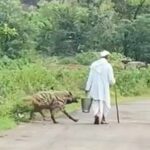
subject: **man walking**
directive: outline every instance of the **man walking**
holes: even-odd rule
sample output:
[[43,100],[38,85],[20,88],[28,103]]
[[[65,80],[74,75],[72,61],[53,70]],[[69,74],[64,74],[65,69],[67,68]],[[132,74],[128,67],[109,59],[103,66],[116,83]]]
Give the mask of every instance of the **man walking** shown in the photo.
[[89,93],[89,96],[93,99],[92,103],[92,107],[94,112],[94,115],[95,119],[94,124],[100,124],[98,123],[105,124],[107,123],[105,119],[107,114],[109,111],[111,107],[110,102],[110,85],[111,85],[115,84],[115,80],[112,66],[111,65],[108,61],[108,58],[110,54],[108,51],[105,50],[100,53],[101,58],[98,60],[92,63],[90,67],[90,71],[89,76],[87,82],[85,91]]

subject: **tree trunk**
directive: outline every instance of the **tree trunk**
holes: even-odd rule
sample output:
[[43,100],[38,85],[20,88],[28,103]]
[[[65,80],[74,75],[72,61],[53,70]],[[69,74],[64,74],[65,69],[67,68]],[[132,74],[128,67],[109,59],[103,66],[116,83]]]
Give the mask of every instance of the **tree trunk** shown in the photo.
[[125,52],[123,52],[126,57],[128,57],[128,53],[127,44],[126,40],[128,35],[129,34],[125,33],[124,34],[123,47],[124,51]]
[[141,0],[139,5],[138,5],[134,14],[134,15],[133,19],[136,19],[138,14],[140,10],[144,4],[146,0]]

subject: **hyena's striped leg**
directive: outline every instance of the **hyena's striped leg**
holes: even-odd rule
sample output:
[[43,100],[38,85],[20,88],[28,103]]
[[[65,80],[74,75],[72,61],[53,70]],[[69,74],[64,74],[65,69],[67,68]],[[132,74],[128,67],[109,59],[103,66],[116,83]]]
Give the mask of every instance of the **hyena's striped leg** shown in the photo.
[[33,109],[30,113],[30,119],[29,117],[30,121],[32,118],[33,120],[34,112],[39,112],[43,118],[43,120],[45,120],[45,116],[41,110],[39,110]]
[[30,119],[29,117],[30,121],[33,117],[34,115],[34,110],[31,110],[30,115]]
[[45,118],[45,116],[42,111],[41,109],[39,112],[43,118],[43,120],[47,120]]
[[61,111],[67,116],[67,117],[75,122],[79,121],[77,120],[79,119],[76,119],[71,116],[64,110]]
[[53,110],[50,110],[51,120],[52,118],[53,123],[57,124],[58,122],[55,120],[54,115],[54,114]]
[[33,113],[37,112],[37,110],[34,106],[30,113],[30,119],[29,117],[30,120],[34,118],[33,117],[36,115]]

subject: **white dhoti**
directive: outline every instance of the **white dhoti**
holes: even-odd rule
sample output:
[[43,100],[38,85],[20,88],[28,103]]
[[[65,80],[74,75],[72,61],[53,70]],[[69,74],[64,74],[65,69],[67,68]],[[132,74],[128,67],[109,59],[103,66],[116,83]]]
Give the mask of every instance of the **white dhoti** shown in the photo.
[[103,117],[103,115],[106,117],[108,113],[109,110],[106,105],[104,101],[98,100],[93,100],[92,105],[93,112],[94,116],[97,116],[101,118]]

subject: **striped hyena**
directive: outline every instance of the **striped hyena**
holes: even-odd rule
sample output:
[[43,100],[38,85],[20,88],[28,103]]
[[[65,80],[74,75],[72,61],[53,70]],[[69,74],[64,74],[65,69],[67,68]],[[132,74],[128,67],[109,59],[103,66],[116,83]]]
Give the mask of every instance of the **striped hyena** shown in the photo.
[[79,120],[77,119],[75,119],[68,114],[65,109],[65,106],[66,104],[75,103],[77,102],[77,99],[74,97],[73,96],[71,92],[67,91],[41,91],[35,94],[34,94],[27,99],[32,101],[33,109],[30,114],[30,119],[32,119],[33,115],[34,112],[38,112],[42,115],[43,119],[44,120],[45,120],[45,116],[42,111],[44,109],[49,109],[53,123],[57,123],[55,119],[54,114],[55,113],[59,111],[63,112],[68,118],[76,122]]

